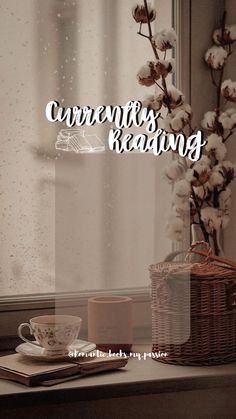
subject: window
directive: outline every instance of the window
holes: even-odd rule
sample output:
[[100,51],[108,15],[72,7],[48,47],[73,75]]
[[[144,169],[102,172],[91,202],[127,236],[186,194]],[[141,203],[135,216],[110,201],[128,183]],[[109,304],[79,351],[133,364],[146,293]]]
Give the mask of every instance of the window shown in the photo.
[[[84,320],[83,334],[86,334],[86,304],[88,296],[97,291],[119,293],[133,296],[135,336],[150,336],[150,312],[148,268],[149,263],[162,259],[172,250],[172,244],[164,235],[166,214],[169,210],[170,189],[161,178],[162,167],[169,163],[170,156],[156,159],[150,155],[115,155],[108,151],[100,155],[79,155],[57,151],[54,145],[61,125],[51,124],[45,119],[45,106],[49,100],[56,99],[64,106],[80,105],[123,104],[131,99],[141,99],[145,94],[145,89],[136,83],[136,71],[152,55],[147,42],[136,34],[137,29],[130,13],[133,2],[125,0],[51,0],[47,2],[26,0],[22,3],[15,0],[2,0],[1,45],[4,74],[1,80],[1,90],[3,109],[1,121],[2,138],[1,145],[1,256],[0,290],[3,297],[0,310],[1,335],[14,336],[18,323],[39,313],[53,311],[55,304],[55,292],[58,296],[57,307],[73,314],[80,314]],[[209,95],[199,95],[199,90],[208,75],[199,59],[203,51],[209,44],[209,31],[222,16],[224,1],[203,0],[179,1],[155,0],[155,6],[158,10],[160,27],[170,26],[173,15],[179,38],[176,61],[176,82],[191,100],[197,123],[205,110],[210,109],[214,92],[209,89]],[[106,140],[108,127],[98,126],[90,128],[85,127],[87,133],[95,133]]]
[[[137,27],[131,16],[132,1],[82,0],[51,0],[47,2],[26,0],[22,3],[16,0],[2,2],[1,38],[3,55],[3,75],[1,92],[4,109],[1,125],[2,134],[1,151],[2,158],[1,173],[2,182],[1,199],[1,236],[2,252],[0,283],[1,296],[11,296],[47,293],[144,287],[148,285],[148,264],[163,258],[171,249],[171,242],[164,236],[165,217],[169,204],[168,187],[161,178],[161,170],[171,156],[156,159],[152,156],[136,154],[118,155],[109,151],[91,156],[87,154],[78,155],[55,151],[56,135],[63,126],[49,123],[45,116],[45,105],[51,100],[56,99],[65,107],[74,105],[95,107],[101,104],[124,104],[130,100],[140,100],[149,90],[138,85],[135,75],[140,66],[153,56],[147,41],[137,35]],[[158,27],[171,26],[172,12],[171,0],[158,0],[155,5],[159,11]],[[85,127],[87,134],[96,133],[102,140],[107,138],[108,126]]]

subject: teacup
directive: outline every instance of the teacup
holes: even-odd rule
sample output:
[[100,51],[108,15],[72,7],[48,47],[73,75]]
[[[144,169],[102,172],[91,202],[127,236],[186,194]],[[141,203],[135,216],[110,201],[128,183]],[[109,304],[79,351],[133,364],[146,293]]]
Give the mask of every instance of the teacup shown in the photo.
[[[28,342],[36,346],[44,347],[44,352],[45,356],[54,356],[66,354],[68,352],[68,348],[77,338],[81,327],[82,319],[78,317],[67,315],[43,315],[45,316],[40,316],[30,319],[29,323],[22,323],[18,328],[18,335],[23,341]],[[33,334],[37,342],[31,341],[22,335],[22,330],[24,327],[28,327],[32,336]]]

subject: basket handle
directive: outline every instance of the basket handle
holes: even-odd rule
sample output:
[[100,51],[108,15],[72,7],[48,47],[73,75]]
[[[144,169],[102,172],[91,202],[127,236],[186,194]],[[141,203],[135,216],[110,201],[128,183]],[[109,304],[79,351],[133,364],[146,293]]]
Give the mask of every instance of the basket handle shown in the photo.
[[[186,258],[187,259],[190,257],[191,253],[198,254],[196,255],[204,256],[206,257],[205,262],[207,262],[210,260],[217,262],[218,264],[222,264],[228,266],[226,267],[236,269],[236,262],[233,261],[229,259],[217,256],[212,253],[212,250],[209,244],[203,241],[198,241],[191,246],[187,255]],[[200,245],[204,245],[206,248],[207,249],[206,252],[194,249]]]
[[[194,243],[193,243],[188,250],[176,251],[170,253],[164,260],[166,262],[170,262],[174,260],[176,256],[183,254],[185,254],[185,261],[190,261],[191,254],[197,254],[205,257],[205,262],[209,262],[208,261],[212,253],[212,250],[210,246],[207,242],[203,241],[199,241]],[[195,250],[196,247],[200,245],[206,247],[206,252]]]
[[[185,260],[189,261],[191,254],[196,254],[205,257],[204,263],[205,261],[206,263],[210,260],[217,262],[219,264],[223,264],[225,267],[225,265],[229,268],[236,269],[236,262],[233,261],[229,259],[220,257],[213,254],[210,246],[207,242],[203,241],[198,241],[191,245],[191,246],[188,251],[175,251],[170,253],[164,260],[166,262],[170,262],[174,260],[176,256],[181,255],[179,254],[184,254],[186,255]],[[198,250],[195,249],[199,246],[204,246],[206,247],[206,251]]]

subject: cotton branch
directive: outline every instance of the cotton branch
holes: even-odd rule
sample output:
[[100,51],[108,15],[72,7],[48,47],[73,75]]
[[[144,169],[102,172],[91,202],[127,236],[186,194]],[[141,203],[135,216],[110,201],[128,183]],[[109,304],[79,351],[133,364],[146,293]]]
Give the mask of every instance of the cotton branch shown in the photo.
[[[154,39],[153,38],[152,29],[149,14],[147,2],[147,0],[144,0],[144,5],[146,13],[147,19],[148,29],[149,35],[147,36],[140,33],[141,31],[141,25],[140,27],[140,31],[137,33],[140,35],[146,37],[149,41],[151,45],[154,55],[156,60],[159,60],[159,54],[158,54]],[[170,101],[167,88],[166,81],[164,76],[162,76],[162,84],[163,88],[162,90],[164,91],[167,102],[168,113],[171,113],[171,109],[169,103]]]
[[209,235],[207,231],[206,230],[204,223],[201,218],[201,208],[199,204],[195,193],[193,187],[191,189],[191,194],[194,201],[194,202],[198,216],[199,220],[199,224],[201,228],[204,238],[206,242],[209,242]]

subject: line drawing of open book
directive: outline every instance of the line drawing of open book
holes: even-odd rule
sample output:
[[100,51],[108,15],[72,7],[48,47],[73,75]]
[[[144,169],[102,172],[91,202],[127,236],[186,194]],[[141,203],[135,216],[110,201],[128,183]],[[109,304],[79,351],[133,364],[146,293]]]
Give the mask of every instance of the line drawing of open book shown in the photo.
[[67,151],[73,151],[76,153],[88,153],[101,152],[105,151],[105,145],[101,139],[95,134],[86,134],[85,136],[85,131],[78,129],[61,129],[57,136],[57,140],[54,147],[58,150]]

